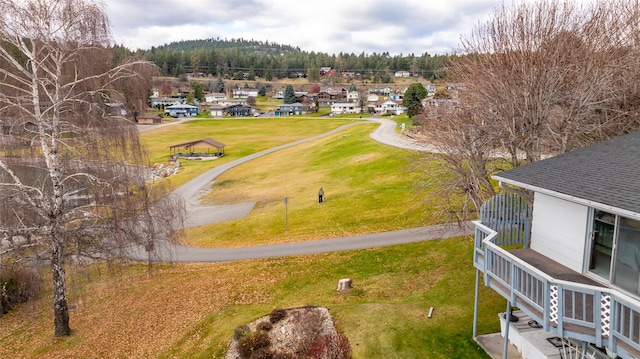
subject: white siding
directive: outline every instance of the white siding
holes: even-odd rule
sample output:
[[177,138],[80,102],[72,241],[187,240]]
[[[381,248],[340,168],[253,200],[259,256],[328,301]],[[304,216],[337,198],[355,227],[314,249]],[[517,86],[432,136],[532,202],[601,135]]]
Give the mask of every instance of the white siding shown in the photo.
[[588,207],[539,193],[535,193],[532,225],[531,248],[539,253],[580,273],[584,272],[583,268],[588,212]]

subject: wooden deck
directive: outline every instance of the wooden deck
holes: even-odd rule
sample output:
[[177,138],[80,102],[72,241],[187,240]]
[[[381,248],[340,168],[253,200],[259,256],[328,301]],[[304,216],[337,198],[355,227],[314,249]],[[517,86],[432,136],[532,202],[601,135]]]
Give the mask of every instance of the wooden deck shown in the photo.
[[589,285],[603,287],[607,287],[605,284],[598,282],[559,263],[531,249],[515,249],[508,252],[512,254],[530,265],[556,279]]
[[[554,261],[547,257],[530,249],[509,250],[509,253],[530,265],[556,279],[588,285],[606,288],[611,288],[604,283],[598,282],[559,263]],[[578,299],[575,303],[571,303],[572,298],[565,298],[565,304],[566,308],[570,308],[574,304],[577,311],[579,312],[592,313],[593,304],[589,300],[584,303]],[[588,328],[578,325],[565,323],[565,329],[579,333],[590,335],[595,335],[594,328]],[[640,358],[640,352],[621,341],[617,343],[629,353]],[[531,307],[525,305],[530,311],[540,316],[544,314]],[[639,333],[634,333],[633,341],[640,341]],[[634,322],[640,323],[640,317],[634,316]],[[503,290],[508,289],[500,286]],[[595,328],[596,331],[600,328]]]

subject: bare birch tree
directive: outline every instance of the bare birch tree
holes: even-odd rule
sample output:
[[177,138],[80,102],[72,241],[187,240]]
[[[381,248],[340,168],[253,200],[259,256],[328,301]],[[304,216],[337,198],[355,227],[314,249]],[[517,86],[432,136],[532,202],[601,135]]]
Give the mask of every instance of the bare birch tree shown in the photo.
[[[490,174],[499,169],[491,158],[507,158],[511,167],[537,161],[545,156],[562,153],[640,128],[638,113],[639,100],[637,82],[640,71],[638,65],[639,13],[638,2],[633,0],[618,0],[582,5],[570,1],[542,0],[535,3],[522,2],[496,9],[492,19],[475,27],[472,33],[463,39],[463,48],[449,69],[451,81],[464,84],[466,89],[460,91],[455,108],[440,112],[437,118],[425,114],[419,120],[430,139],[442,147],[444,160],[454,168],[460,183],[458,194],[468,195],[477,207],[494,190],[489,186],[471,184],[488,183]],[[470,155],[479,142],[482,155]],[[462,160],[464,167],[456,166]]]
[[[153,241],[170,237],[173,231],[180,227],[181,206],[160,187],[149,187],[145,180],[147,160],[134,123],[124,117],[116,104],[139,103],[130,92],[127,99],[119,90],[143,86],[152,67],[144,61],[119,60],[110,46],[109,26],[103,4],[92,0],[0,0],[0,112],[3,117],[0,124],[0,240],[3,261],[17,261],[38,255],[49,261],[52,275],[55,336],[70,335],[65,266],[70,258],[106,259],[126,256],[128,247],[141,245],[153,250]],[[145,97],[149,89],[138,95]]]

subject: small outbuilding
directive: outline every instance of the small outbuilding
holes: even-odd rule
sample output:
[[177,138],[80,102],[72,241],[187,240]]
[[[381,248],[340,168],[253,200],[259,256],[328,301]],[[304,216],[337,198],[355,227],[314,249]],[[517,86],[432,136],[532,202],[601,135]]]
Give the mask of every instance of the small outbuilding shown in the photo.
[[210,138],[205,138],[203,139],[177,144],[170,146],[170,155],[175,158],[180,157],[188,158],[189,157],[220,157],[224,155],[224,149],[226,145]]

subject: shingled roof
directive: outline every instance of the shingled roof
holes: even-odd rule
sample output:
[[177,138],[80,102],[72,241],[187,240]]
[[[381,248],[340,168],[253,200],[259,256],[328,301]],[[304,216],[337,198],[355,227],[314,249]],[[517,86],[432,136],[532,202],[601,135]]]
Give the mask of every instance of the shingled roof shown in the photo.
[[618,137],[607,141],[510,170],[497,174],[494,179],[524,188],[535,190],[547,190],[584,200],[598,203],[633,212],[640,213],[640,132],[636,132]]

